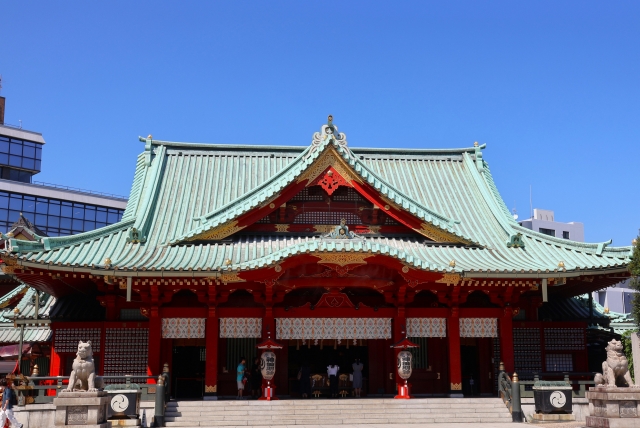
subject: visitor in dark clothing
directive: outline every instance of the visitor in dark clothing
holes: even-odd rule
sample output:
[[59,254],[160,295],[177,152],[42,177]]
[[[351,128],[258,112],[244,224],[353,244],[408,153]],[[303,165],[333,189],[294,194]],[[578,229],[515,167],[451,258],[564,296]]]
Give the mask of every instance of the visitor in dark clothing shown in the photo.
[[300,389],[300,393],[302,398],[308,398],[311,393],[311,379],[310,381],[311,373],[311,369],[308,362],[306,360],[302,365],[299,372]]
[[252,366],[250,374],[251,394],[254,397],[259,398],[261,395],[262,376],[261,371],[261,365],[260,358],[256,357]]

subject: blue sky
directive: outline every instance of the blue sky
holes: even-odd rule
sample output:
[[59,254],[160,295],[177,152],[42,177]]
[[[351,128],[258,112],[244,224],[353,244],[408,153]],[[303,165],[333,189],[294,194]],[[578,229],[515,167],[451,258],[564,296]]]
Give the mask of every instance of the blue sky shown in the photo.
[[640,2],[546,1],[487,1],[397,2],[358,1],[96,2],[3,1],[0,5],[0,73],[3,77],[2,95],[7,98],[6,122],[44,133],[47,142],[43,155],[43,170],[36,180],[128,195],[137,155],[144,147],[136,138],[150,133],[162,140],[237,144],[306,145],[330,112],[352,146],[425,148],[468,147],[475,141],[488,144],[484,154],[507,206],[526,218],[529,212],[529,186],[533,189],[533,207],[556,210],[556,221],[584,221],[587,241],[614,240],[614,245],[629,245],[640,225],[637,169],[640,147]]

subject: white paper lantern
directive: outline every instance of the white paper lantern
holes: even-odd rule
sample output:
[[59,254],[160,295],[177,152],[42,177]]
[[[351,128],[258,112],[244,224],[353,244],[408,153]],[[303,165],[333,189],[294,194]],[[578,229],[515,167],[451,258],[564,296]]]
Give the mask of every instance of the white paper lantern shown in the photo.
[[398,353],[397,360],[397,368],[398,374],[402,379],[406,380],[411,376],[412,372],[412,356],[411,352],[407,351],[402,351]]
[[276,370],[276,356],[274,352],[268,351],[264,351],[261,356],[261,372],[262,376],[265,380],[270,381],[274,377]]

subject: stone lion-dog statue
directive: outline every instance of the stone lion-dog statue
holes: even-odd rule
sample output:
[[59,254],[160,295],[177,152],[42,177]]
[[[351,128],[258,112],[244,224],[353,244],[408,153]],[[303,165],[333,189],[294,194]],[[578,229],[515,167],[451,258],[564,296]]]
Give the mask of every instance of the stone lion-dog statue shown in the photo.
[[606,348],[607,354],[607,360],[602,364],[603,374],[597,373],[594,379],[596,385],[604,385],[610,387],[640,387],[640,385],[635,385],[631,378],[629,371],[628,361],[623,351],[623,346],[621,342],[614,339],[609,342]]
[[89,392],[97,392],[99,388],[104,387],[102,378],[96,376],[92,350],[91,341],[85,342],[80,341],[78,345],[77,355],[73,362],[68,387],[65,392],[80,392],[84,391]]

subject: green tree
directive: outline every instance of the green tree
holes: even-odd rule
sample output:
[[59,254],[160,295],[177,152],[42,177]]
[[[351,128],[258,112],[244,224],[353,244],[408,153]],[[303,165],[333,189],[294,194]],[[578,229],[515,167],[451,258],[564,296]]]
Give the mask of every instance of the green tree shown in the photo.
[[624,353],[627,358],[628,362],[629,372],[631,375],[635,383],[635,378],[634,374],[635,372],[633,366],[633,361],[632,344],[631,335],[636,333],[632,331],[625,331],[621,337],[624,349]]
[[633,251],[630,264],[629,264],[628,268],[631,275],[631,282],[630,287],[639,293],[635,293],[632,302],[632,312],[636,325],[640,326],[640,235],[635,239],[633,241]]

